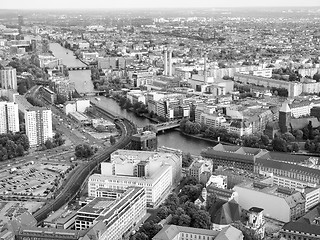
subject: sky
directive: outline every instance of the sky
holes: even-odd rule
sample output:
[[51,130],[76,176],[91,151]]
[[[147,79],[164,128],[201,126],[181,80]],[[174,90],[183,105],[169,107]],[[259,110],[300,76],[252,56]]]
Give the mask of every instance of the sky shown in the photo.
[[82,8],[102,9],[103,8],[109,9],[120,8],[188,8],[203,7],[207,8],[232,7],[292,7],[300,6],[304,7],[315,6],[320,6],[320,0],[16,0],[12,1],[8,0],[1,0],[0,9],[45,9]]

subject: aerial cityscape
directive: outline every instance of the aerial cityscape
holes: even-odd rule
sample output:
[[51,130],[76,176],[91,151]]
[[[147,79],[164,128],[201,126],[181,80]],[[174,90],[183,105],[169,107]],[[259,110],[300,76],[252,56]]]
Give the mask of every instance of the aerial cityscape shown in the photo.
[[320,238],[320,2],[311,0],[289,2],[284,0],[254,3],[248,0],[202,0],[170,1],[120,0],[109,6],[110,2],[97,0],[89,2],[61,1],[50,2],[17,0],[0,5],[0,240],[241,240],[315,240]]

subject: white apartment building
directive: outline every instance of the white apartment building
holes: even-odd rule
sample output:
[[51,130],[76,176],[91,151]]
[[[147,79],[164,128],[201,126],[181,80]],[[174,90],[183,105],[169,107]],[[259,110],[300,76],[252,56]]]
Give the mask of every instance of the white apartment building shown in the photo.
[[0,78],[1,88],[4,89],[12,89],[17,90],[17,82],[16,69],[11,67],[6,67],[2,70],[0,70]]
[[25,119],[26,133],[29,140],[30,146],[39,146],[45,143],[46,140],[52,138],[52,113],[50,109],[38,107],[31,107],[33,108],[26,109],[25,112]]
[[[98,188],[104,188],[123,189],[129,186],[134,186],[143,187],[146,192],[146,199],[148,207],[157,207],[164,199],[169,193],[171,189],[172,183],[172,167],[169,165],[163,165],[153,174],[139,177],[135,176],[131,172],[131,175],[112,175],[94,174],[89,177],[88,186],[88,192],[89,196],[96,196]],[[141,166],[140,164],[138,172],[144,172],[142,164]]]
[[80,209],[77,213],[75,221],[75,230],[83,230],[91,227],[100,222],[104,223],[106,228],[104,231],[99,233],[99,240],[115,240],[122,239],[123,235],[131,231],[146,214],[146,197],[145,190],[140,187],[129,187],[120,198],[115,199],[113,198],[98,197]]
[[17,104],[13,102],[0,102],[0,134],[11,132],[16,133],[14,132],[19,132],[19,121],[18,108],[18,104]]

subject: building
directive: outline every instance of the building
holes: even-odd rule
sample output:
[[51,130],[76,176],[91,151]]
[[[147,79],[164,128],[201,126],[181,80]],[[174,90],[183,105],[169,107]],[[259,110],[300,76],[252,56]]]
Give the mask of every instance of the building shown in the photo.
[[251,230],[258,236],[259,236],[259,239],[264,239],[265,233],[265,222],[263,213],[263,209],[258,207],[251,207],[248,212],[248,217],[249,219],[247,223],[246,227]]
[[220,231],[188,227],[172,225],[166,225],[151,239],[154,240],[191,240],[199,239],[210,240],[243,240],[243,233],[239,230],[232,226],[228,226],[224,228]]
[[315,240],[320,239],[320,225],[318,224],[311,224],[306,222],[290,221],[284,225],[280,231],[280,235],[281,239],[289,240],[296,239],[311,240]]
[[254,170],[254,166],[256,159],[268,152],[262,149],[252,148],[237,146],[232,146],[219,144],[214,147],[208,148],[200,153],[203,158],[208,158],[212,159],[214,167],[221,166],[225,166],[234,167],[246,170],[252,171]]
[[268,217],[276,219],[283,222],[288,222],[296,219],[302,216],[305,212],[305,199],[304,195],[300,192],[292,189],[269,184],[261,182],[255,182],[249,181],[237,185],[232,189],[238,193],[240,207],[248,210],[254,206],[264,209],[264,215]]
[[56,95],[55,93],[48,88],[46,87],[41,87],[40,90],[42,96],[45,100],[51,104],[54,104],[57,96]]
[[51,214],[43,221],[43,225],[48,228],[67,229],[72,229],[74,226],[75,220],[77,213],[78,212],[62,209],[60,209],[55,212]]
[[207,193],[208,195],[212,195],[217,199],[221,200],[225,202],[229,202],[229,201],[233,200],[237,202],[238,202],[238,193],[231,189],[226,189],[220,188],[215,186],[214,183],[212,183],[206,187]]
[[283,103],[281,108],[279,110],[279,125],[281,132],[285,133],[286,132],[290,129],[291,117],[291,111],[289,105],[287,103]]
[[235,73],[234,76],[234,81],[238,81],[239,82],[248,84],[252,84],[265,87],[266,88],[273,88],[271,87],[279,88],[283,88],[287,89],[288,93],[288,97],[293,97],[298,96],[302,93],[303,87],[303,83],[297,82],[293,82],[281,80],[273,79],[265,77],[260,76],[256,76],[249,74]]
[[172,167],[169,165],[163,165],[158,167],[156,172],[148,173],[148,162],[142,162],[136,165],[135,169],[131,168],[132,172],[129,173],[126,168],[128,166],[119,165],[117,169],[109,166],[107,167],[111,170],[117,170],[117,174],[106,174],[106,169],[102,170],[102,174],[94,174],[89,177],[88,186],[88,192],[89,196],[95,196],[98,189],[104,188],[123,189],[129,186],[137,186],[145,188],[146,196],[147,206],[152,208],[153,207],[157,207],[165,198],[170,192],[172,184]]
[[157,148],[158,143],[156,133],[149,131],[144,131],[144,132],[136,134],[134,134],[131,138],[131,149],[134,150],[151,151],[155,151]]
[[1,88],[4,89],[10,89],[17,90],[17,82],[16,69],[11,67],[6,67],[2,70],[0,70],[0,78]]
[[34,147],[39,146],[45,143],[45,141],[52,138],[52,113],[50,109],[38,107],[31,107],[33,108],[26,109],[25,112],[25,120],[26,134],[29,140],[30,146]]
[[0,102],[0,134],[8,133],[11,132],[16,133],[14,132],[19,132],[19,119],[18,108],[18,104],[17,104],[13,102]]
[[142,220],[146,213],[146,194],[144,188],[140,187],[128,187],[126,191],[122,194],[120,198],[114,199],[115,198],[97,197],[78,211],[75,221],[75,230],[82,230],[87,229],[102,221],[107,229],[100,233],[99,240],[107,240],[122,239],[124,236],[129,235],[133,228]]
[[[207,182],[209,178],[212,174],[213,169],[212,162],[209,160],[205,160],[199,159],[201,160],[195,160],[189,167],[188,171],[188,175],[198,180],[196,181],[207,183]],[[206,176],[203,176],[204,175]]]
[[79,123],[79,124],[84,125],[89,125],[91,122],[89,118],[84,114],[80,112],[76,111],[75,112],[71,112],[68,114],[70,117],[71,118]]
[[92,126],[98,131],[103,132],[112,132],[116,130],[116,125],[112,122],[102,118],[100,119],[91,119]]
[[227,189],[227,176],[221,175],[211,175],[207,183],[206,182],[206,186],[209,186],[211,183],[216,187],[223,189]]

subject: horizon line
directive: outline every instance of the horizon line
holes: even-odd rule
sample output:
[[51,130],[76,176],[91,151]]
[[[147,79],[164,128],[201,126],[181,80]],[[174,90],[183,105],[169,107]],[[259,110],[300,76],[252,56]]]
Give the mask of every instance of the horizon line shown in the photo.
[[82,7],[76,8],[78,7],[52,8],[48,7],[47,9],[46,7],[40,8],[35,7],[33,8],[1,8],[0,6],[0,11],[8,11],[41,10],[166,10],[171,9],[175,10],[184,9],[208,9],[206,10],[215,9],[241,9],[264,8],[263,11],[266,8],[307,8],[320,7],[320,2],[319,5],[302,6],[296,5],[292,6],[288,5],[278,6],[221,6],[217,7],[211,6],[195,6],[191,7],[187,6],[183,7],[184,6],[163,7],[165,6],[159,7],[108,7],[104,7],[100,8],[96,7]]

